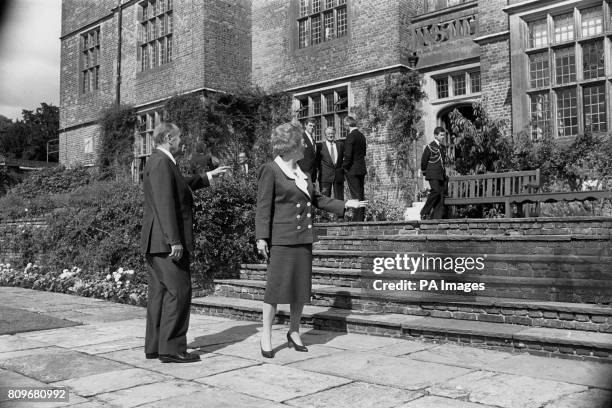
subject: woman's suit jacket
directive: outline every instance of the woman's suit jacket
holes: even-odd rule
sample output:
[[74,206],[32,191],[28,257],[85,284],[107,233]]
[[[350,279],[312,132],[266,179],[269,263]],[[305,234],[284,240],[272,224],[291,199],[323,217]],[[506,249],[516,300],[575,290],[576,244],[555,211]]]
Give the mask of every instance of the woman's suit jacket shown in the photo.
[[307,180],[307,189],[309,196],[297,187],[294,180],[287,176],[275,161],[264,165],[259,169],[256,220],[256,239],[268,240],[271,245],[289,245],[308,244],[314,242],[314,236],[312,228],[313,206],[343,216],[345,201],[337,200],[321,195],[315,188],[309,176]]

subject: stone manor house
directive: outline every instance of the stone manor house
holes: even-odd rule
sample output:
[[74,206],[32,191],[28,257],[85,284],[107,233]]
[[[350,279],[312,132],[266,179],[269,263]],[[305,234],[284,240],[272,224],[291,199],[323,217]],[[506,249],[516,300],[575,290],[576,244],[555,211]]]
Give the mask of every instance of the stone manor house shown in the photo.
[[[431,140],[434,126],[449,126],[448,113],[456,108],[469,117],[473,101],[481,101],[491,115],[508,120],[513,133],[528,131],[536,138],[547,132],[564,139],[586,131],[607,132],[610,127],[612,87],[612,1],[604,0],[166,0],[63,0],[61,41],[60,162],[67,165],[93,163],[99,130],[96,121],[102,111],[118,101],[137,107],[139,117],[134,155],[134,173],[139,171],[152,149],[151,132],[161,115],[164,101],[173,95],[191,92],[236,92],[255,84],[268,91],[288,91],[294,96],[293,109],[301,120],[316,118],[318,138],[326,126],[334,126],[339,136],[343,136],[342,118],[365,101],[367,94],[381,88],[386,73],[418,69],[423,76],[423,85],[428,97],[423,103],[425,142]],[[370,164],[381,163],[390,149],[383,135],[368,134]],[[377,175],[383,184],[389,177],[383,168]]]

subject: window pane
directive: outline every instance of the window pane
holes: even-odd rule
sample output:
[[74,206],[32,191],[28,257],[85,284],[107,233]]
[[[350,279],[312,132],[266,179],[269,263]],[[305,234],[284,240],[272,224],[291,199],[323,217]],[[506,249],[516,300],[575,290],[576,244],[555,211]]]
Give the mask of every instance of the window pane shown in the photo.
[[333,8],[335,5],[335,0],[325,0],[325,9]]
[[606,117],[605,89],[604,85],[596,85],[598,86],[585,87],[583,90],[584,122],[585,131],[598,132],[607,131]]
[[303,48],[308,46],[309,44],[308,37],[309,33],[308,26],[308,20],[302,20],[304,21],[299,21],[299,48]]
[[481,75],[480,71],[478,71],[470,73],[471,87],[471,92],[474,93],[481,92]]
[[535,21],[529,23],[529,29],[530,47],[540,47],[548,45],[548,27],[546,19]]
[[577,110],[576,92],[575,88],[568,89],[557,91],[557,111],[558,131],[558,135],[562,137],[565,136],[573,136],[578,133]]
[[313,134],[315,141],[320,140],[321,132],[321,118],[319,117],[315,117],[314,120],[314,125]]
[[604,60],[605,62],[604,54],[603,41],[596,41],[596,42],[583,43],[583,65],[584,79],[592,79],[602,77],[604,76]]
[[319,13],[321,10],[321,0],[312,0],[312,13]]
[[436,80],[437,94],[438,98],[446,98],[449,96],[448,91],[448,78],[441,78]]
[[582,11],[582,36],[585,37],[599,34],[603,33],[603,12],[601,7],[595,7],[583,10]]
[[463,74],[455,75],[452,77],[453,83],[453,87],[454,95],[462,95],[466,94],[466,80],[464,72]]
[[307,117],[309,115],[308,102],[308,98],[306,98],[300,100],[300,108],[298,112],[298,117],[301,118]]
[[316,95],[312,97],[313,107],[313,114],[316,115],[320,115],[321,113],[321,97],[320,95]]
[[312,29],[312,44],[319,44],[321,41],[321,19],[319,15],[312,17],[311,23]]
[[308,15],[308,0],[300,0],[300,16],[304,16]]
[[146,20],[148,18],[149,14],[149,9],[146,3],[142,7],[142,14],[143,20]]
[[172,33],[173,29],[173,14],[167,14],[167,33]]
[[555,78],[557,84],[563,84],[575,81],[576,79],[575,54],[575,50],[573,46],[565,48],[559,49],[555,51],[555,66],[556,74]]
[[324,13],[324,20],[325,36],[325,40],[328,40],[334,38],[334,16],[333,11],[329,11]]
[[167,57],[166,59],[168,62],[172,60],[172,51],[173,47],[172,36],[168,36],[167,39]]
[[329,93],[324,95],[325,101],[325,108],[326,108],[325,112],[333,112],[334,110],[334,95],[333,93]]
[[531,118],[531,130],[532,138],[538,139],[550,132],[550,102],[548,93],[541,93],[530,96]]
[[555,42],[559,42],[566,41],[574,39],[574,20],[573,13],[566,14],[554,17]]
[[550,82],[550,72],[548,51],[540,53],[530,55],[530,73],[531,87],[535,87],[548,86]]
[[337,36],[339,37],[344,36],[347,32],[347,9],[345,8],[339,8],[337,11]]

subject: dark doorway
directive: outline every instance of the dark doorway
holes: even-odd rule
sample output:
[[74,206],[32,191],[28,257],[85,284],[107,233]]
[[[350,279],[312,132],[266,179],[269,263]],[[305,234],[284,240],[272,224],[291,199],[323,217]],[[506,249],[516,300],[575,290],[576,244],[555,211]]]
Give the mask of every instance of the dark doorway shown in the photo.
[[455,136],[453,133],[449,114],[456,109],[467,119],[473,122],[475,118],[472,105],[471,103],[459,103],[445,108],[438,113],[438,117],[437,119],[440,126],[444,127],[447,131],[447,135],[445,143],[447,147],[447,156],[451,174],[455,173],[455,168],[454,164],[459,152],[455,150],[454,146],[455,142]]

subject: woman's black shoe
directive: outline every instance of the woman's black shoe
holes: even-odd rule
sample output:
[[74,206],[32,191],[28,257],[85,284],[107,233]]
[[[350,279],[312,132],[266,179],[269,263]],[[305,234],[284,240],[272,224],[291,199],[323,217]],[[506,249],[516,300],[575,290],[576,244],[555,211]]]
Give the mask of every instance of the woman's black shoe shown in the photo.
[[260,345],[261,353],[263,357],[268,358],[274,358],[274,352],[273,350],[267,351],[265,351],[261,345],[260,343]]
[[303,352],[308,352],[308,348],[307,347],[303,345],[299,345],[294,342],[290,335],[291,332],[288,332],[287,335],[288,345],[291,349],[292,346],[296,351]]

